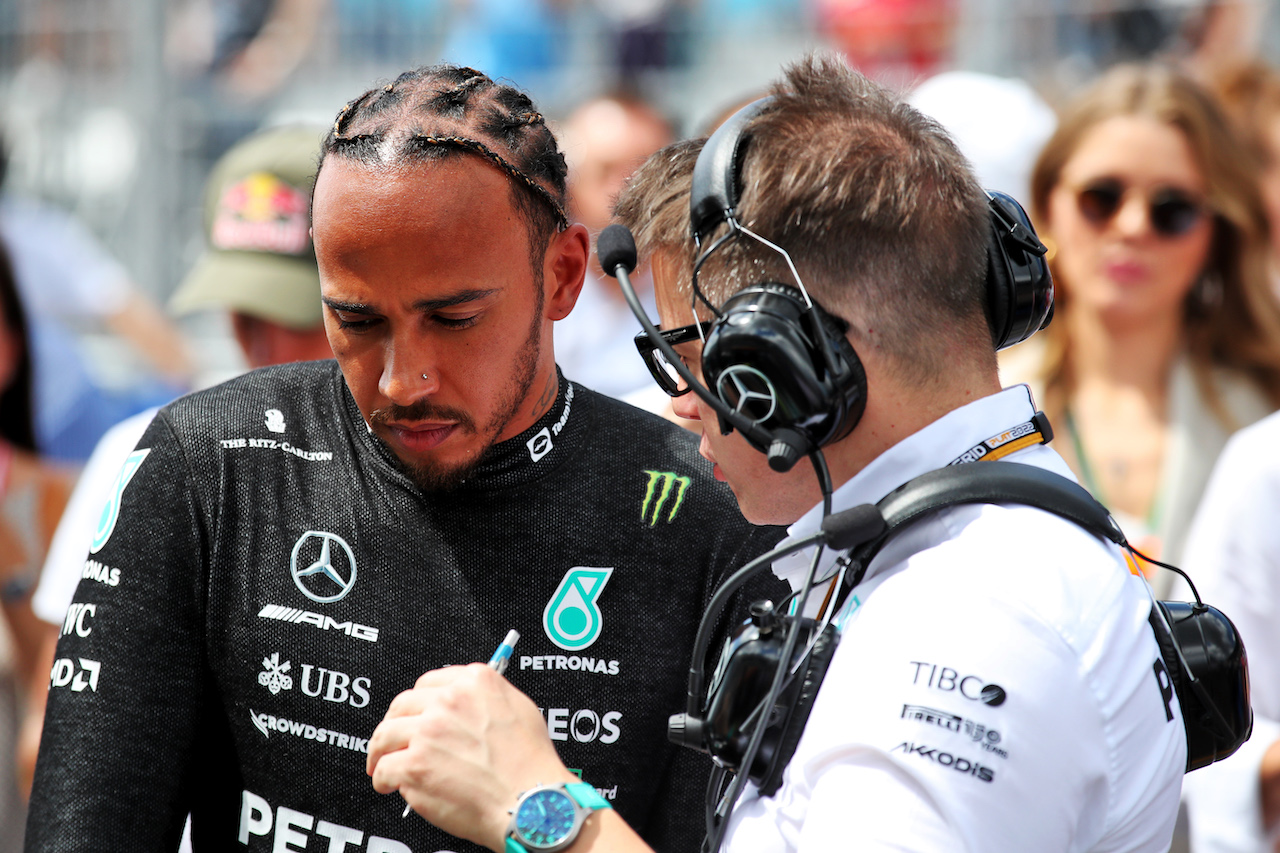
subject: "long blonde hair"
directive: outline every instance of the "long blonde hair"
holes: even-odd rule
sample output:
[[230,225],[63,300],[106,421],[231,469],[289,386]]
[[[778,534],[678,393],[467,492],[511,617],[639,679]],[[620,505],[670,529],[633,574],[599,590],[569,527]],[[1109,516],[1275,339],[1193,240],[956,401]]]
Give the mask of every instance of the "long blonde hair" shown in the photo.
[[[1269,278],[1269,235],[1267,214],[1258,184],[1259,169],[1251,150],[1234,135],[1222,110],[1194,81],[1172,67],[1158,64],[1127,64],[1112,69],[1065,107],[1058,127],[1036,161],[1031,183],[1033,217],[1042,225],[1048,222],[1048,201],[1065,165],[1089,130],[1107,119],[1124,116],[1146,116],[1180,131],[1190,147],[1208,187],[1206,201],[1214,213],[1214,236],[1203,274],[1220,282],[1221,296],[1207,306],[1194,287],[1184,306],[1183,319],[1187,349],[1196,381],[1215,412],[1229,427],[1233,427],[1210,377],[1213,367],[1226,368],[1246,376],[1280,408],[1280,306]],[[1065,322],[1046,329],[1045,380],[1046,408],[1061,409],[1071,391]],[[1059,310],[1068,296],[1058,288]]]

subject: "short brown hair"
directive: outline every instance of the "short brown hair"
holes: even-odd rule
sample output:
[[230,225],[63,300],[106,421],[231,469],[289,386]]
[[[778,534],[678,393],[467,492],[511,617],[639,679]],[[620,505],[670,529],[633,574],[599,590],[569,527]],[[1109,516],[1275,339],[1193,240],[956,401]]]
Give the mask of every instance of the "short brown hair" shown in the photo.
[[640,260],[648,262],[655,254],[662,253],[671,261],[679,264],[681,294],[688,297],[695,251],[690,235],[690,198],[692,174],[696,161],[706,142],[705,138],[677,141],[654,153],[632,175],[621,191],[615,205],[614,216],[632,232]]
[[[772,89],[773,100],[748,126],[737,219],[746,227],[789,251],[811,296],[827,310],[851,322],[854,339],[871,338],[909,380],[933,381],[959,349],[993,367],[994,355],[984,311],[988,219],[986,199],[967,162],[941,127],[831,55],[814,54],[788,67]],[[663,148],[638,172],[619,198],[617,217],[637,232],[639,249],[662,249],[684,262],[692,250],[688,221],[689,177],[700,141]],[[781,257],[750,239],[734,240],[708,262],[699,283],[715,305],[750,284],[768,277],[786,283],[792,280]]]

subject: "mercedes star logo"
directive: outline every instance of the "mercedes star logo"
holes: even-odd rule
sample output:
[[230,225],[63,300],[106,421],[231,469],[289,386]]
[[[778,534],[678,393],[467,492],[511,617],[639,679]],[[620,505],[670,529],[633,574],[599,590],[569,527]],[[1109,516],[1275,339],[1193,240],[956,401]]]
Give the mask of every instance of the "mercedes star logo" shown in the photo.
[[[356,562],[351,548],[341,537],[333,533],[322,531],[307,531],[295,543],[291,556],[291,574],[296,585],[309,598],[320,603],[330,603],[340,600],[350,592],[356,580]],[[340,551],[335,555],[333,547],[336,543]],[[313,554],[317,555],[309,562],[304,562]],[[315,544],[308,546],[314,540],[320,540]],[[333,559],[338,556],[337,566]]]
[[751,419],[753,424],[759,424],[767,420],[774,414],[777,404],[777,395],[772,382],[761,371],[746,365],[732,365],[721,373],[717,381],[717,392],[721,399],[737,413]]

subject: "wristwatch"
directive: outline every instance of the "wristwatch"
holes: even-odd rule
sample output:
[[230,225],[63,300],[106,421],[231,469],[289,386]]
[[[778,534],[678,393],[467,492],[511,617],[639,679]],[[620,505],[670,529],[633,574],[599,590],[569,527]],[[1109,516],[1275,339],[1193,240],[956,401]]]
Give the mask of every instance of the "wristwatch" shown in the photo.
[[521,794],[512,814],[505,843],[506,853],[556,853],[567,848],[575,841],[587,817],[595,810],[612,808],[610,803],[600,796],[592,785],[584,781],[537,786]]

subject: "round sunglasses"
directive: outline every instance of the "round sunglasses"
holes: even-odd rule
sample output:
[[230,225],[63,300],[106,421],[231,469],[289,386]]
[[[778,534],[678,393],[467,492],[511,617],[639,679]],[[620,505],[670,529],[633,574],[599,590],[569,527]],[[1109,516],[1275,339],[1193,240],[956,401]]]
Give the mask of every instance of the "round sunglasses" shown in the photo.
[[[1208,212],[1203,202],[1190,192],[1173,187],[1158,187],[1146,193],[1147,216],[1152,228],[1160,237],[1171,238],[1183,236],[1195,228]],[[1115,218],[1129,190],[1139,191],[1121,181],[1113,179],[1101,179],[1086,184],[1076,190],[1076,198],[1079,211],[1086,220],[1096,226],[1105,226]]]

